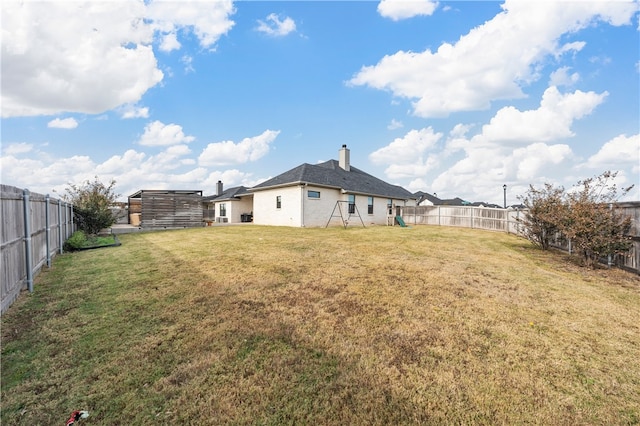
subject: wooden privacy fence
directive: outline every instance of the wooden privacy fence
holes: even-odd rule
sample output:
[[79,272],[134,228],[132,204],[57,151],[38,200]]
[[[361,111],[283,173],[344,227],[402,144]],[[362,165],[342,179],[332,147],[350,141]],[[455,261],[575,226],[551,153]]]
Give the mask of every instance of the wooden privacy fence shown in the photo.
[[73,209],[71,205],[60,200],[7,185],[0,185],[0,205],[2,216],[0,220],[1,284],[1,312],[5,311],[18,297],[23,288],[33,292],[33,279],[44,265],[50,266],[53,257],[58,253],[62,253],[64,241],[74,232]]
[[[524,227],[521,222],[527,210],[521,210],[489,208],[470,206],[446,206],[420,206],[416,207],[408,206],[400,207],[403,220],[407,224],[416,224],[450,226],[455,226],[505,232],[523,235]],[[640,273],[640,202],[622,202],[616,203],[616,207],[621,209],[624,214],[632,218],[632,225],[629,235],[632,241],[632,246],[630,251],[624,255],[613,256],[607,259],[601,259],[605,263],[618,266],[636,273]],[[555,247],[572,252],[571,241],[559,237],[551,244]]]

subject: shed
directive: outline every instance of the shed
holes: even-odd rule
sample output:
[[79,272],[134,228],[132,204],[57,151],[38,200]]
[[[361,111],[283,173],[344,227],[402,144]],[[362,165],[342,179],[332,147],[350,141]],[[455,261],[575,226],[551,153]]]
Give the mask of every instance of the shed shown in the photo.
[[202,190],[140,190],[128,197],[130,217],[128,222],[133,225],[140,226],[144,229],[168,229],[198,227],[203,226]]

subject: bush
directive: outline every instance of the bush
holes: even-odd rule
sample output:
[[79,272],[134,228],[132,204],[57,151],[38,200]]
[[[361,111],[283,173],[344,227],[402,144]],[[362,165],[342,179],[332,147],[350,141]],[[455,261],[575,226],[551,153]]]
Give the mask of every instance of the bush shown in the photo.
[[111,180],[109,185],[105,185],[96,178],[93,182],[87,181],[79,185],[72,184],[66,189],[67,194],[63,197],[74,206],[74,218],[76,223],[79,228],[89,235],[95,235],[103,229],[109,227],[114,224],[117,220],[110,208],[114,205],[119,195],[114,192],[115,180]]
[[549,248],[551,239],[553,239],[559,231],[559,224],[565,212],[564,195],[564,190],[562,187],[556,188],[549,184],[545,184],[544,189],[535,189],[531,184],[526,196],[521,199],[527,210],[524,217],[521,221],[524,225],[525,235],[530,241],[545,251]]
[[71,236],[64,244],[63,248],[67,251],[71,251],[78,250],[82,248],[86,245],[87,239],[86,234],[82,231],[75,231]]
[[[571,239],[573,245],[582,255],[586,265],[592,267],[602,258],[626,252],[631,248],[631,242],[628,234],[631,227],[631,218],[620,212],[615,203],[619,197],[618,189],[613,182],[617,173],[606,172],[599,176],[578,182],[573,191],[566,196],[566,211],[560,224],[560,230],[566,237]],[[620,189],[622,195],[627,193],[632,187]]]
[[532,185],[522,201],[529,210],[522,221],[525,226],[525,234],[528,239],[543,249],[547,249],[552,238],[558,236],[569,239],[576,250],[583,256],[584,264],[593,267],[601,258],[624,253],[631,248],[629,233],[631,225],[631,218],[624,215],[615,204],[618,199],[629,191],[633,187],[618,189],[614,182],[618,173],[607,171],[599,176],[581,181],[571,190],[567,192],[562,188],[556,188],[546,183],[544,189],[537,190]]

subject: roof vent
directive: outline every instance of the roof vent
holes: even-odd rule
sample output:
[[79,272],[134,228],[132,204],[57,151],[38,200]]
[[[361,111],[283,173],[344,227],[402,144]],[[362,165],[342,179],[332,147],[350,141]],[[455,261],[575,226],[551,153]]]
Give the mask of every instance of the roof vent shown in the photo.
[[350,171],[350,152],[346,144],[343,144],[342,147],[339,152],[339,165],[342,169],[346,171]]

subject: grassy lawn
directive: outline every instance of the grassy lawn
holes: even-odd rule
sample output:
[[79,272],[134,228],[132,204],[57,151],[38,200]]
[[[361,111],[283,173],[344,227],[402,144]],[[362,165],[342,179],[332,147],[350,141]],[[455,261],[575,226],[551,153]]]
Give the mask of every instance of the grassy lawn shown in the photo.
[[2,424],[63,424],[74,409],[87,409],[92,416],[80,424],[271,424],[393,425],[400,424],[474,424],[609,425],[640,424],[640,277],[620,270],[584,270],[563,254],[542,252],[513,235],[465,229],[435,227],[343,229],[297,229],[247,225],[125,235],[120,237],[123,246],[58,255],[53,268],[38,275],[33,295],[23,295],[2,318]]

